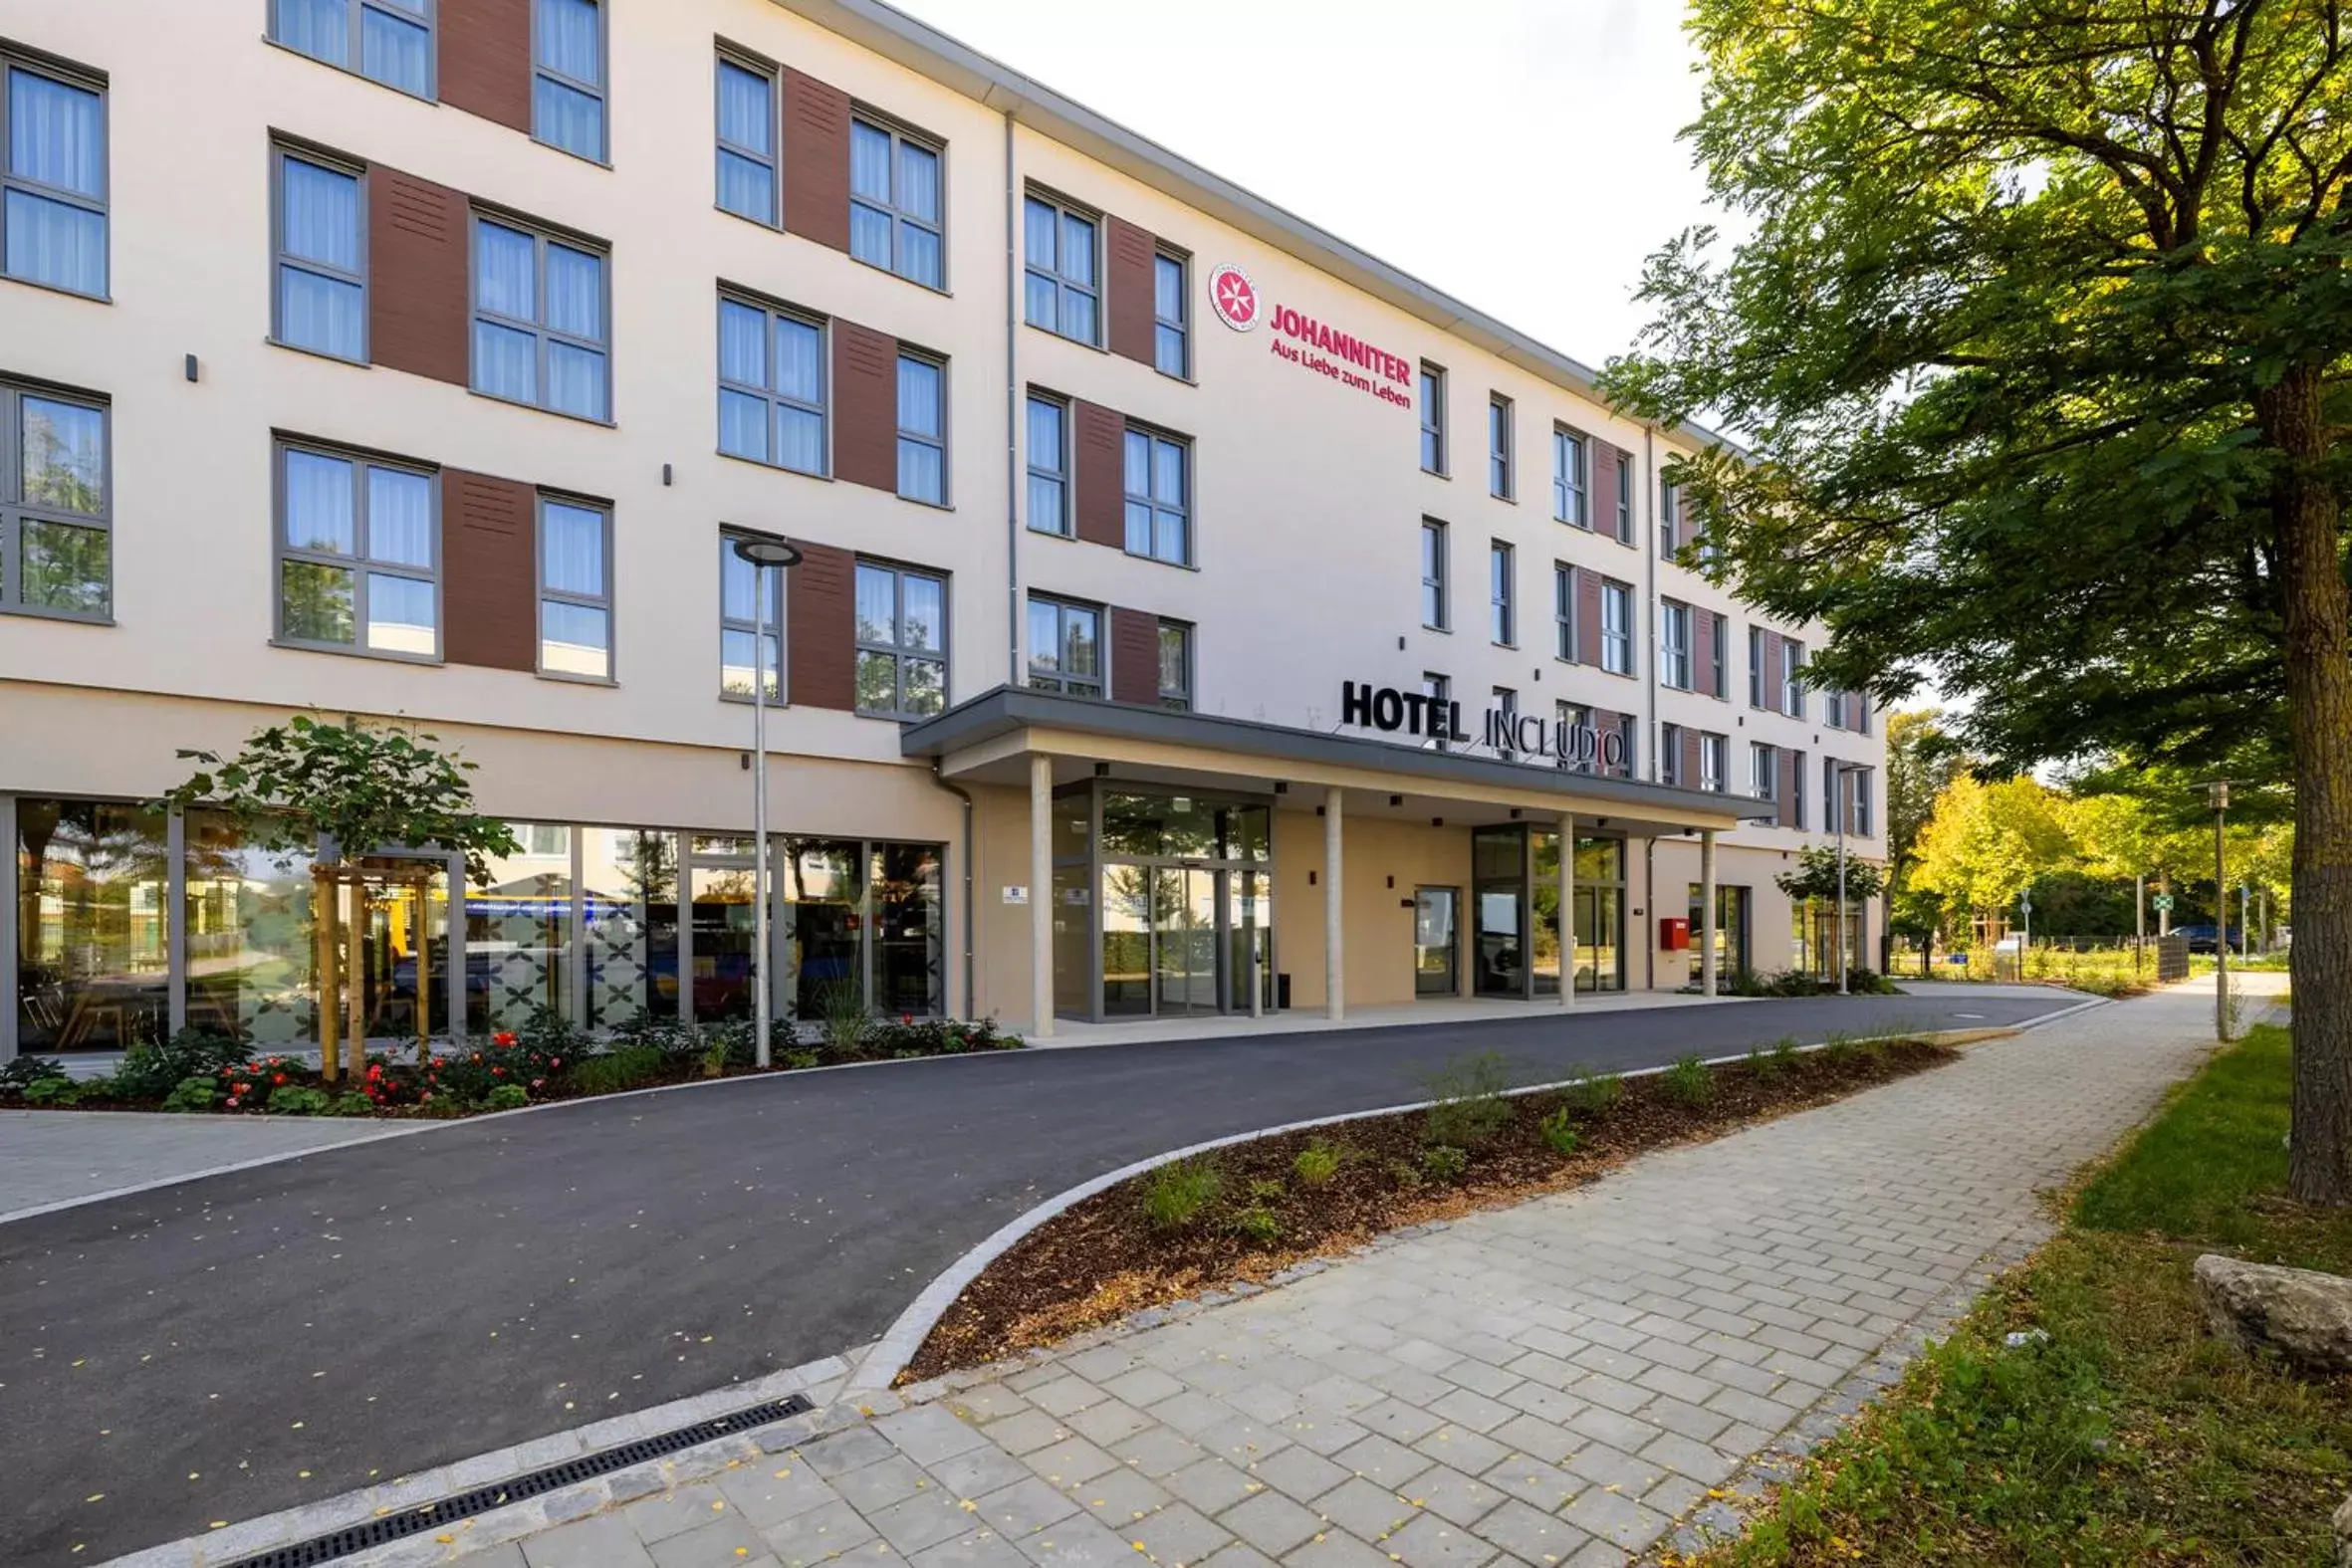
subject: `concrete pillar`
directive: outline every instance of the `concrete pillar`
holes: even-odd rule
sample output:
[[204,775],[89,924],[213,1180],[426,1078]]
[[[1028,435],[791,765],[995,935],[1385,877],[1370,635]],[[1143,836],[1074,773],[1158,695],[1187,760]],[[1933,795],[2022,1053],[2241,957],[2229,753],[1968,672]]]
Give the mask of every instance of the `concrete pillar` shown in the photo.
[[1560,848],[1557,863],[1557,880],[1560,917],[1561,971],[1559,1007],[1573,1008],[1575,999],[1576,937],[1574,926],[1575,902],[1575,835],[1573,813],[1561,812],[1557,819]]
[[1716,855],[1716,833],[1712,830],[1701,830],[1701,867],[1702,917],[1700,938],[1701,950],[1701,989],[1704,997],[1718,996],[1717,934],[1718,912]]
[[1053,1036],[1055,1019],[1054,939],[1054,897],[1052,837],[1053,762],[1049,756],[1031,756],[1031,833],[1030,909],[1032,944],[1032,1034],[1040,1039]]
[[1345,1018],[1342,858],[1343,854],[1342,791],[1335,786],[1325,790],[1324,815],[1324,869],[1323,874],[1326,1016],[1333,1021]]

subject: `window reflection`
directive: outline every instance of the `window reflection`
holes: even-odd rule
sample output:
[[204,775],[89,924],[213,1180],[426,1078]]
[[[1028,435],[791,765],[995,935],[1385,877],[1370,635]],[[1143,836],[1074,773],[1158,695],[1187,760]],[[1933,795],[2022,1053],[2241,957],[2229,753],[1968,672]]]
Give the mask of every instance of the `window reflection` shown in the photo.
[[162,816],[133,805],[20,796],[17,810],[19,1048],[26,1053],[120,1048],[137,1041],[160,1039],[167,1029],[166,824]]

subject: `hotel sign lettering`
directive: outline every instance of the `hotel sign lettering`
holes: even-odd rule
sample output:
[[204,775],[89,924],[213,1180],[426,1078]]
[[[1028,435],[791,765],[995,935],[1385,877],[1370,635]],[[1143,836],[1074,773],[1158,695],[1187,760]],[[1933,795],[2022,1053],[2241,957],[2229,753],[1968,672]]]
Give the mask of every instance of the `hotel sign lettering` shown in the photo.
[[1484,713],[1482,731],[1475,735],[1465,727],[1461,703],[1420,693],[1348,681],[1343,683],[1340,723],[1386,734],[1405,734],[1463,747],[1482,746],[1495,752],[1555,759],[1564,767],[1583,768],[1598,764],[1604,771],[1621,772],[1626,768],[1625,737],[1619,732],[1601,733],[1589,725],[1547,720],[1496,707]]

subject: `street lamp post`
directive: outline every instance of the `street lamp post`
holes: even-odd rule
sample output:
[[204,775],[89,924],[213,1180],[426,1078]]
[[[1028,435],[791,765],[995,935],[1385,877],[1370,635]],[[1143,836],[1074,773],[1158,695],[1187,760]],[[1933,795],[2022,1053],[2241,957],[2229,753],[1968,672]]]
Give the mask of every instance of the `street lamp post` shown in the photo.
[[2222,780],[2208,783],[2209,798],[2215,818],[2216,913],[2218,922],[2216,946],[2217,964],[2216,1013],[2217,1037],[2226,1043],[2229,1038],[2228,993],[2227,891],[2225,853],[2225,829],[2230,781]]
[[768,753],[766,735],[768,668],[766,637],[767,571],[769,567],[788,568],[800,562],[802,553],[788,542],[770,537],[743,536],[732,539],[733,554],[754,568],[753,644],[755,903],[755,1062],[761,1069],[771,1066],[772,996],[768,810]]
[[1841,996],[1850,995],[1848,970],[1846,882],[1846,824],[1851,797],[1847,783],[1852,774],[1863,770],[1839,761],[1832,767],[1835,784],[1837,896],[1836,901],[1836,940],[1838,957],[1838,991]]

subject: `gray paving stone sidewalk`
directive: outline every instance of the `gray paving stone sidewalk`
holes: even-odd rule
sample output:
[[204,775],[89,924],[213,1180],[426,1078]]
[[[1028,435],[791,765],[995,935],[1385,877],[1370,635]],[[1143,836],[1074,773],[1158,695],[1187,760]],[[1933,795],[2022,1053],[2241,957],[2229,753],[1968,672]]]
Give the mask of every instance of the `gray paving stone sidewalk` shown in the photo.
[[840,1411],[829,1434],[776,1433],[773,1454],[742,1448],[724,1472],[467,1558],[497,1568],[1107,1568],[1143,1557],[1166,1568],[1454,1568],[1617,1564],[1651,1545],[1816,1408],[1997,1255],[2011,1254],[2046,1227],[2036,1196],[2133,1127],[2209,1047],[2210,1002],[2200,993],[2172,993],[2084,1013],[2019,1038],[1978,1045],[1958,1064],[1713,1143],[1656,1154],[1593,1186],[1397,1239],[1281,1288],[1095,1338],[978,1381],[881,1397],[875,1420]]
[[166,1117],[148,1113],[74,1111],[0,1110],[0,1222],[51,1206],[146,1185],[182,1180],[212,1170],[308,1150],[336,1147],[386,1136],[386,1125],[378,1122],[319,1118],[186,1115]]

